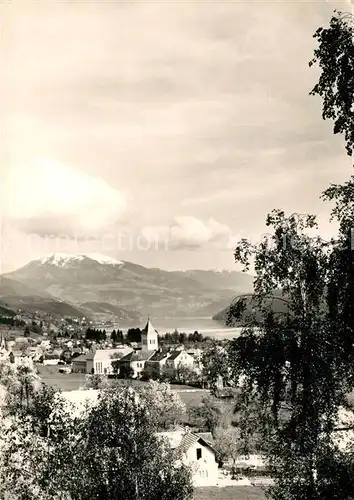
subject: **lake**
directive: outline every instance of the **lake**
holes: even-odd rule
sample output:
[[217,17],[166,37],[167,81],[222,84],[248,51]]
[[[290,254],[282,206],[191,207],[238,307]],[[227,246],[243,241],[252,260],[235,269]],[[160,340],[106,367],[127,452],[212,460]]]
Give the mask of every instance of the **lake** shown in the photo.
[[[219,339],[231,339],[238,336],[241,332],[241,328],[229,328],[207,317],[159,318],[153,318],[152,316],[151,321],[153,325],[160,334],[163,334],[168,332],[172,333],[176,329],[180,332],[191,333],[196,330],[203,335]],[[124,332],[128,328],[122,328]]]

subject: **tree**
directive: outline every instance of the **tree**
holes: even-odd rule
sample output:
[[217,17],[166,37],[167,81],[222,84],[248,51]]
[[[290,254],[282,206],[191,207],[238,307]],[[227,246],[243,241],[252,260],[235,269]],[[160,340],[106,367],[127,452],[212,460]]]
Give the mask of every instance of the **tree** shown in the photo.
[[184,365],[180,363],[176,368],[173,373],[171,378],[178,383],[192,385],[200,387],[204,386],[203,385],[203,380],[201,374],[194,369],[190,367]]
[[141,389],[141,395],[149,411],[152,424],[158,429],[167,429],[172,428],[176,425],[185,421],[187,412],[186,407],[184,403],[177,392],[173,391],[168,383],[162,383],[155,381],[151,381]]
[[114,345],[117,341],[117,334],[116,330],[113,330],[111,334],[111,340]]
[[225,428],[216,428],[214,434],[214,446],[216,453],[216,458],[219,463],[222,464],[227,461],[232,461],[233,475],[235,472],[235,463],[237,459],[242,453],[242,451],[239,447],[239,442],[240,440],[238,431],[232,427]]
[[124,340],[123,331],[118,329],[117,331],[116,342],[119,344],[123,344],[124,342]]
[[130,388],[120,388],[119,392],[114,388],[100,394],[98,402],[87,414],[85,425],[85,442],[80,467],[84,472],[74,486],[73,498],[87,499],[98,498],[112,499],[153,500],[157,498],[164,500],[185,500],[191,498],[192,494],[191,477],[190,471],[183,465],[176,462],[177,456],[161,441],[157,437],[152,426],[148,408],[137,392]]
[[87,374],[85,378],[85,389],[91,389],[100,390],[106,388],[108,385],[108,381],[106,376],[97,374]]
[[140,328],[130,328],[127,332],[127,342],[131,343],[135,342],[140,343],[141,341],[141,336],[142,332],[141,332]]
[[3,410],[6,414],[13,415],[17,414],[30,406],[34,395],[41,383],[40,379],[33,369],[25,365],[16,365],[10,361],[0,361],[0,388],[4,394],[3,398],[4,402]]
[[[288,217],[280,210],[275,210],[267,218],[267,224],[272,230],[267,239],[256,245],[242,239],[235,251],[235,259],[247,270],[252,263],[256,272],[253,301],[257,314],[250,314],[240,337],[232,341],[228,347],[228,359],[232,377],[237,384],[241,374],[246,379],[241,390],[245,410],[252,408],[255,413],[250,421],[251,426],[257,421],[260,434],[276,480],[271,492],[274,499],[332,499],[336,483],[339,491],[353,495],[354,486],[339,485],[333,466],[342,471],[342,479],[351,473],[350,462],[344,461],[333,442],[339,407],[347,404],[346,393],[352,386],[353,374],[353,350],[352,323],[348,324],[342,311],[348,303],[343,304],[337,299],[343,296],[347,300],[348,294],[341,295],[341,282],[332,265],[337,258],[338,247],[317,237],[310,237],[308,232],[317,226],[314,216],[299,216],[295,214]],[[284,312],[275,313],[271,304],[275,289],[287,305]],[[230,316],[241,315],[242,298],[230,308]]]
[[4,422],[0,429],[0,497],[5,498],[44,500],[68,498],[75,499],[70,495],[72,488],[72,483],[76,483],[76,474],[80,473],[77,466],[79,458],[77,447],[82,438],[78,419],[72,416],[72,410],[66,402],[60,396],[42,392],[38,397],[37,405],[31,407],[31,412],[13,415]]
[[344,134],[347,153],[352,157],[354,144],[354,111],[353,107],[354,97],[354,28],[353,15],[338,12],[331,19],[328,28],[320,27],[313,36],[319,44],[314,53],[314,57],[309,66],[317,64],[322,71],[318,82],[311,91],[311,95],[318,95],[323,99],[322,118],[334,120],[334,134],[340,133]]
[[180,455],[173,451],[155,434],[148,408],[139,394],[132,389],[120,386],[101,391],[97,404],[87,406],[80,414],[59,395],[45,388],[40,389],[30,412],[8,417],[0,428],[0,497],[41,500],[59,499],[82,500],[96,499],[117,500],[127,498],[134,500],[154,500],[158,498],[165,500],[189,500],[192,496],[191,471],[179,461]]
[[202,405],[191,407],[189,411],[189,420],[192,426],[200,428],[207,427],[214,435],[216,428],[228,428],[231,424],[232,417],[231,407],[229,407],[225,404],[211,395],[207,395],[202,398]]
[[214,341],[208,348],[203,351],[202,359],[203,371],[203,376],[208,383],[211,393],[215,395],[218,388],[219,381],[221,380],[224,385],[230,381],[230,376],[228,352],[224,345],[221,343]]

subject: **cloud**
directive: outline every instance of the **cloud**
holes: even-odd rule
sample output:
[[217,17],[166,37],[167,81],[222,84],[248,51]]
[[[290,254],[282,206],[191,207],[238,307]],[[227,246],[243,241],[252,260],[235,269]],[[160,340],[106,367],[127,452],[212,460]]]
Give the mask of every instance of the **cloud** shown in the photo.
[[0,209],[2,216],[26,233],[62,235],[66,237],[96,235],[106,230],[121,217],[127,207],[126,196],[106,183],[102,178],[89,175],[75,170],[58,162],[50,160],[39,160],[30,165],[24,165],[9,169],[3,177],[0,189]]
[[149,241],[157,242],[165,246],[165,249],[175,250],[184,248],[189,249],[197,249],[209,243],[216,243],[226,238],[227,240],[230,236],[231,232],[229,227],[211,218],[206,222],[191,216],[176,216],[173,223],[168,226],[164,225],[148,226],[142,229],[141,235]]

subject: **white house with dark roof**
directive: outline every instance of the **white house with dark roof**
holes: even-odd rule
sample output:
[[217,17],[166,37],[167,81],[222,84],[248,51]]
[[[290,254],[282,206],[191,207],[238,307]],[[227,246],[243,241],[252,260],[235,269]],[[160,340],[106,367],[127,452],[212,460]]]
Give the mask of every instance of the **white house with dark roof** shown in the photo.
[[213,439],[211,433],[195,434],[187,430],[177,430],[175,431],[158,433],[158,436],[164,439],[168,442],[172,449],[182,452],[182,461],[192,469],[192,476],[193,482],[195,487],[208,486],[217,486],[219,481],[218,464],[216,460],[216,455],[213,446]]
[[194,367],[195,363],[194,357],[189,354],[184,350],[176,350],[171,351],[165,365],[165,370],[167,374],[171,374],[179,368],[184,367],[192,369]]
[[167,361],[169,357],[169,351],[165,351],[161,350],[154,352],[153,356],[148,359],[145,363],[145,367],[144,369],[147,374],[153,378],[156,377],[160,377],[162,374]]
[[156,351],[140,350],[142,351],[131,352],[125,356],[121,358],[119,362],[119,366],[122,371],[128,367],[132,370],[131,378],[140,378],[141,374],[145,368],[145,365],[148,360],[153,357]]

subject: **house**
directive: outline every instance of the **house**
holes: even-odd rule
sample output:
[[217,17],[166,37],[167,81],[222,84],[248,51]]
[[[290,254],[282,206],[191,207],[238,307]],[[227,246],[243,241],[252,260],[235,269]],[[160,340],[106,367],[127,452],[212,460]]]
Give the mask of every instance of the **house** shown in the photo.
[[21,351],[17,351],[13,350],[9,352],[8,358],[11,364],[12,363],[16,365],[14,366],[25,366],[31,369],[33,369],[33,361],[32,357],[29,356]]
[[153,378],[157,378],[161,376],[169,356],[169,352],[160,350],[154,353],[145,363],[144,371],[149,377]]
[[142,372],[145,368],[146,362],[152,358],[156,351],[140,350],[142,351],[131,352],[125,356],[120,359],[119,363],[119,367],[120,373],[126,372],[127,374],[129,369],[131,370],[131,378],[140,378]]
[[109,375],[114,373],[113,370],[112,361],[122,358],[132,352],[133,352],[133,349],[127,346],[121,346],[120,348],[112,349],[99,349],[95,351],[93,361],[93,369],[95,374],[104,375]]
[[86,354],[82,354],[72,360],[72,373],[82,373],[89,374],[93,373],[94,353],[90,352]]
[[1,335],[0,342],[0,359],[8,360],[8,361],[16,366],[26,366],[33,369],[33,361],[32,357],[27,355],[23,350],[21,351],[10,349],[3,335]]
[[194,358],[184,350],[174,350],[170,352],[170,353],[165,365],[166,374],[170,374],[174,373],[177,369],[182,367],[187,368],[193,369],[194,365]]
[[196,434],[186,430],[178,430],[174,431],[157,433],[157,435],[168,442],[171,447],[182,454],[182,462],[191,467],[194,486],[216,486],[218,483],[218,464],[216,460],[216,454],[213,445],[213,439],[211,433]]

